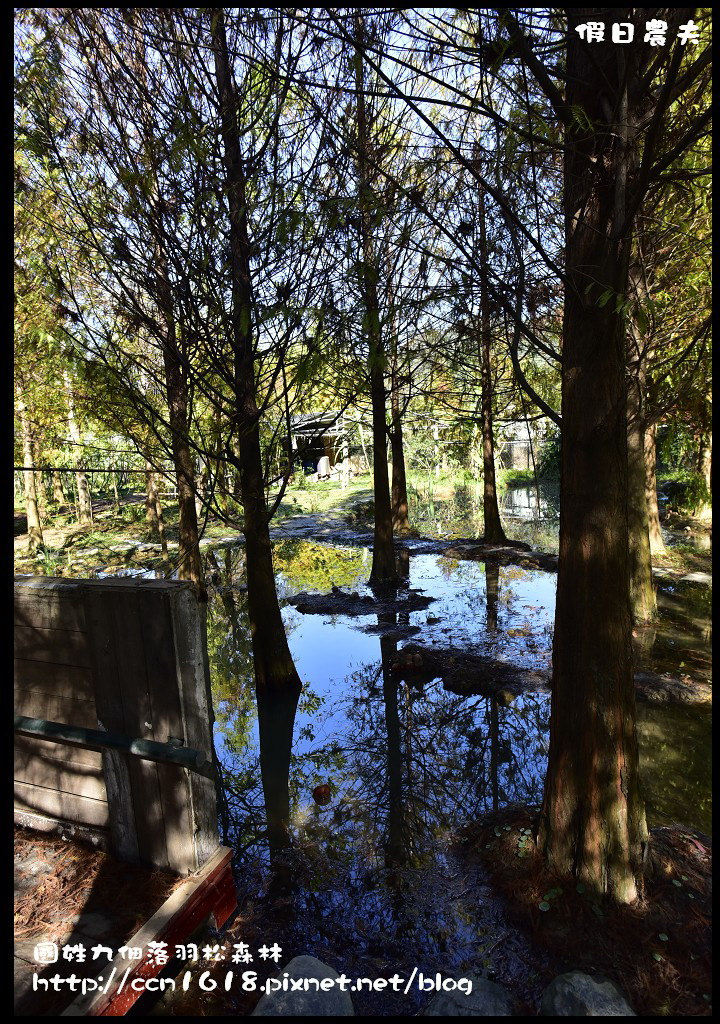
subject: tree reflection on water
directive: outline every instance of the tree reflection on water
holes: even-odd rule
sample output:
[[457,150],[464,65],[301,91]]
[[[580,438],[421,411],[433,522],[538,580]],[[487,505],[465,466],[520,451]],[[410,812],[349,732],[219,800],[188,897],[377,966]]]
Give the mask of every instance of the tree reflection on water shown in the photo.
[[[286,625],[293,654],[299,660],[312,653],[313,676],[296,703],[273,707],[264,767],[275,783],[263,799],[257,719],[242,580],[242,549],[228,550],[210,563],[219,585],[211,597],[208,633],[219,752],[227,795],[228,838],[239,852],[267,856],[271,825],[273,850],[282,848],[290,837],[295,848],[323,850],[349,873],[369,868],[394,873],[420,868],[444,856],[451,831],[486,812],[513,803],[535,804],[540,801],[545,768],[549,699],[544,693],[525,693],[508,706],[486,696],[462,697],[444,690],[442,680],[403,666],[403,632],[414,615],[403,611],[352,620],[342,616],[314,618],[286,608]],[[513,639],[523,606],[513,597],[523,571],[487,563],[458,572],[459,590],[453,606],[459,627],[470,628],[471,615],[489,647],[502,653],[506,635]],[[331,548],[292,540],[283,544],[278,559],[288,588],[327,591],[338,585],[361,587],[370,565],[359,549],[345,549],[336,561]],[[651,773],[656,820],[663,821],[663,794],[657,794],[657,779],[669,777],[660,764],[666,744],[654,744],[655,728],[640,752]],[[697,776],[705,761],[689,753],[684,775],[693,779],[693,805],[710,807]],[[311,797],[314,787],[328,783],[333,797],[327,806],[318,806]],[[436,560],[436,587],[452,585],[442,560]],[[410,577],[410,554],[404,549],[399,566],[404,589]],[[704,725],[691,732],[703,750]],[[680,781],[674,777],[671,796],[674,810]],[[371,626],[374,638],[362,632]]]
[[[401,554],[401,595],[411,582],[439,598],[427,613],[401,611],[362,617],[304,615],[288,605],[283,612],[291,649],[305,684],[296,707],[278,707],[264,751],[266,776],[275,771],[277,785],[263,792],[258,726],[245,602],[242,547],[211,556],[207,567],[214,575],[208,619],[208,638],[216,719],[215,732],[226,797],[225,841],[235,849],[239,884],[249,902],[264,892],[265,923],[280,941],[327,958],[327,950],[342,950],[344,970],[370,956],[410,971],[420,951],[427,969],[461,970],[495,942],[501,924],[479,870],[459,858],[453,840],[460,826],[509,803],[539,804],[546,765],[549,701],[546,693],[525,693],[508,705],[486,696],[459,696],[418,666],[407,667],[403,644],[409,627],[427,645],[462,647],[463,636],[475,635],[491,657],[523,660],[542,656],[553,581],[543,574],[490,564],[454,563],[438,557]],[[660,708],[640,717],[641,769],[646,773],[655,821],[667,820],[684,803],[709,814],[709,728],[688,708],[680,744],[676,721]],[[281,545],[277,560],[280,592],[329,591],[334,585],[361,590],[371,564],[361,549],[343,549],[340,559],[320,544],[292,541]],[[331,802],[319,806],[311,793],[325,783],[331,788]]]

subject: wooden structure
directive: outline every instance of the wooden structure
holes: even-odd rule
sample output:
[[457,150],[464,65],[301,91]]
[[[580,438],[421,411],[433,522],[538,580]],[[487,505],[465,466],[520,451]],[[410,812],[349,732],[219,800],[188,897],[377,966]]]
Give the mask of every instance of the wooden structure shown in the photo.
[[[107,580],[65,580],[17,577],[15,583],[15,708],[18,715],[170,745],[191,747],[212,759],[212,714],[204,639],[199,607],[190,584],[169,581]],[[188,874],[199,870],[218,849],[215,784],[211,778],[175,764],[158,763],[114,749],[99,751],[18,735],[15,752],[15,806],[17,819],[34,828],[51,828],[58,823],[98,833],[119,858]]]
[[291,443],[293,450],[297,450],[304,465],[316,469],[317,464],[322,457],[327,457],[331,466],[343,458],[348,448],[345,419],[344,413],[332,410],[321,413],[298,414],[291,419]]
[[[231,851],[221,847],[203,869],[172,893],[160,908],[126,944],[146,950],[151,942],[166,943],[169,950],[174,950],[176,945],[185,944],[195,929],[212,914],[215,928],[221,928],[236,906],[236,895],[231,869]],[[112,983],[99,984],[97,988],[78,996],[60,1015],[103,1016],[124,1016],[142,994],[149,979],[155,978],[164,969],[158,962],[146,958],[139,961],[128,961],[119,954],[111,964],[105,964],[102,970],[103,980],[112,977]]]

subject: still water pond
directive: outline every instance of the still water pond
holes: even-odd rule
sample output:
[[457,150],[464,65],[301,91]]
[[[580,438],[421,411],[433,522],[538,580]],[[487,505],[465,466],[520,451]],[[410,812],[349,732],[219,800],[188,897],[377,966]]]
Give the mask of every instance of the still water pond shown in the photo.
[[[283,613],[292,652],[304,687],[295,721],[291,774],[292,824],[298,835],[327,827],[328,840],[352,859],[387,860],[388,842],[402,849],[404,862],[422,863],[444,831],[510,802],[538,803],[541,797],[548,738],[549,696],[542,692],[525,694],[507,707],[488,697],[463,697],[447,691],[439,678],[422,683],[397,678],[392,669],[407,641],[459,659],[467,651],[531,669],[550,669],[556,578],[552,573],[450,560],[436,555],[415,555],[405,561],[407,584],[435,599],[425,610],[400,613],[389,623],[374,616],[310,615],[286,605]],[[244,595],[237,585],[242,577],[244,551],[237,547],[213,558],[222,586],[211,602],[209,640],[216,701],[218,749],[231,781],[230,808],[235,842],[249,849],[257,844],[262,805],[250,653],[243,624]],[[706,709],[637,705],[642,775],[650,825],[677,821],[710,831],[710,719]],[[285,540],[275,546],[280,593],[285,598],[298,591],[327,592],[335,585],[363,592],[370,569],[369,550]],[[702,600],[679,602],[677,593],[661,594],[661,620],[637,654],[641,665],[653,671],[675,670],[695,658],[699,672],[709,664],[707,611]],[[317,807],[311,790],[327,782],[334,794],[328,807]]]
[[[392,617],[303,614],[286,600],[301,591],[329,594],[333,586],[364,594],[371,565],[370,550],[291,539],[279,528],[274,541],[275,563],[289,644],[304,686],[295,715],[289,777],[292,850],[288,860],[291,890],[282,881],[281,861],[270,875],[252,663],[245,605],[244,548],[240,545],[206,550],[207,572],[213,582],[207,624],[216,720],[216,746],[223,768],[225,841],[235,849],[244,927],[257,923],[259,941],[279,942],[286,956],[309,952],[352,976],[410,974],[415,967],[457,976],[480,967],[495,970],[525,998],[535,998],[529,951],[519,931],[509,925],[480,865],[460,855],[452,842],[458,827],[508,803],[538,804],[541,799],[548,744],[549,695],[530,691],[508,705],[484,696],[461,696],[446,689],[441,680],[392,671],[407,644],[460,661],[467,652],[535,671],[550,669],[556,578],[552,573],[411,553],[399,562],[407,585],[434,599],[423,611],[397,611]],[[650,825],[677,822],[710,832],[710,714],[704,709],[637,704],[642,780]],[[660,582],[658,623],[636,637],[636,665],[651,672],[710,677],[710,590],[706,585]],[[511,535],[545,550],[557,550],[557,519],[552,501],[534,492],[513,496]],[[466,537],[479,534],[472,494],[426,505],[425,535]],[[422,997],[414,992],[404,1002],[375,995],[360,1011],[369,1015],[409,1015],[421,1011]],[[312,793],[318,785],[330,786],[330,802],[319,806]]]
[[[262,927],[292,953],[309,952],[350,975],[409,973],[419,962],[424,970],[458,975],[481,966],[498,972],[528,999],[535,983],[524,938],[510,926],[479,865],[459,855],[452,838],[458,827],[508,803],[540,803],[547,753],[550,700],[546,692],[529,692],[506,705],[485,696],[460,696],[445,689],[440,678],[414,682],[392,671],[406,643],[458,658],[468,651],[529,668],[550,668],[555,574],[448,559],[435,555],[412,555],[403,561],[407,584],[436,599],[426,609],[385,616],[306,615],[287,603],[283,610],[290,646],[304,686],[295,719],[290,781],[293,891],[274,895],[269,881],[251,658],[244,626],[243,549],[229,548],[210,556],[220,589],[211,596],[209,639],[216,712],[216,744],[224,769],[229,843],[237,849],[242,904],[263,906]],[[710,716],[704,709],[666,708],[637,704],[641,767],[649,824],[677,822],[710,831]],[[334,585],[363,593],[371,564],[370,551],[287,539],[274,544],[281,597],[303,590],[328,593]],[[673,656],[675,672],[694,644],[698,658],[708,660],[708,605],[670,593],[670,617],[663,612],[654,640],[645,637],[642,657],[651,669],[657,653],[665,664]],[[421,997],[413,993],[412,1004],[371,1003],[361,1011],[371,1015],[411,1014],[420,1011]],[[324,807],[313,800],[313,788],[327,783],[333,796]]]

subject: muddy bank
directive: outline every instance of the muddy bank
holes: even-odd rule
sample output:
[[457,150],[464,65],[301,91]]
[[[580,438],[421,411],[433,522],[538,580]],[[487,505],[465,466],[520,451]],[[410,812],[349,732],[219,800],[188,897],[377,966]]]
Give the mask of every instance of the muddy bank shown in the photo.
[[372,615],[390,616],[422,610],[428,607],[435,599],[416,590],[392,591],[384,595],[380,590],[376,596],[360,595],[355,591],[348,593],[334,586],[329,594],[311,594],[301,591],[288,599],[288,603],[294,605],[300,613],[309,614],[342,615],[351,617]]
[[445,689],[462,696],[478,695],[495,697],[503,703],[508,704],[523,692],[549,691],[549,673],[540,670],[535,671],[480,655],[469,653],[459,648],[431,649],[421,645],[409,643],[403,647],[391,668],[398,677],[419,685],[434,678],[441,678]]
[[[420,644],[410,643],[404,646],[391,667],[398,677],[419,685],[434,678],[441,678],[445,689],[462,696],[478,695],[495,697],[507,705],[516,697],[527,692],[550,692],[550,671],[540,669],[532,670],[484,656],[472,654],[460,648],[428,648]],[[679,679],[666,674],[658,675],[647,672],[636,672],[635,678],[636,699],[656,704],[674,703],[688,706],[709,705],[712,701],[712,685],[689,678]]]
[[502,545],[490,544],[475,540],[460,540],[444,546],[440,553],[449,558],[464,559],[476,561],[489,561],[502,565],[516,565],[530,569],[540,569],[557,572],[558,556],[533,550],[530,545],[514,542]]
[[712,985],[711,933],[712,909],[712,842],[706,834],[677,824],[650,829],[650,861],[643,898],[628,906],[618,905],[567,878],[560,878],[547,869],[535,844],[538,820],[537,808],[516,806],[491,813],[460,831],[458,846],[470,864],[480,863],[490,873],[494,895],[503,897],[510,922],[530,941],[533,953],[530,965],[541,973],[549,957],[556,970],[582,970],[607,976],[618,984],[638,1016],[689,1016],[710,1014]]

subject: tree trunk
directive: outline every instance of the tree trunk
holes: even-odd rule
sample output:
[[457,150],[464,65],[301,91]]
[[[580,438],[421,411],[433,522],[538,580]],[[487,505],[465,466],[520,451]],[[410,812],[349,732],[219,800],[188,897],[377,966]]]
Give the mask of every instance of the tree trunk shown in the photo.
[[163,557],[167,559],[168,553],[168,546],[166,532],[165,528],[163,511],[158,491],[156,486],[155,491],[155,503],[158,535],[160,540]]
[[171,309],[166,306],[164,310],[167,335],[163,350],[166,390],[172,441],[172,448],[178,499],[179,533],[178,578],[192,582],[202,602],[207,601],[207,596],[199,546],[199,535],[195,501],[195,476],[192,454],[188,440],[188,408],[187,383],[183,374],[177,349],[175,325]]
[[167,558],[168,552],[167,540],[162,506],[159,496],[155,474],[150,460],[146,460],[146,521],[149,527],[151,536],[159,538],[163,555]]
[[[624,191],[633,163],[627,96],[619,82],[624,56],[610,43],[593,44],[592,52],[574,30],[591,9],[570,9],[567,52],[567,107],[581,109],[595,129],[567,128],[565,156],[565,213],[566,275],[562,362],[562,447],[560,541],[554,639],[549,755],[538,840],[549,866],[560,874],[574,874],[596,892],[607,892],[620,902],[631,902],[637,897],[648,833],[639,787],[631,640],[628,543],[627,396],[625,382],[626,334],[622,306],[628,291],[629,243],[625,220],[626,198]],[[617,121],[608,125],[605,110],[618,110]]]
[[396,367],[394,359],[391,381],[391,409],[392,427],[390,435],[392,458],[392,492],[391,499],[393,526],[399,534],[407,533],[410,528],[408,517],[408,503],[402,420],[399,397]]
[[196,516],[199,522],[202,517],[204,508],[207,474],[207,467],[204,467],[198,476],[196,474],[195,502],[196,510]]
[[117,515],[120,510],[120,497],[118,487],[118,481],[116,472],[113,471],[111,475],[112,481],[114,501],[114,510]]
[[152,537],[158,535],[157,506],[157,491],[152,464],[146,459],[145,481],[146,497],[146,523]]
[[[42,469],[35,469],[35,487],[37,500],[38,512],[41,523],[47,523],[48,519],[47,504],[47,493]],[[33,466],[41,465],[42,461],[41,450],[37,440],[33,439],[31,443],[32,461]]]
[[363,453],[363,457],[366,469],[369,474],[371,468],[366,446],[363,426],[361,421],[358,418],[358,424],[360,440]]
[[[482,392],[481,405],[483,447],[483,493],[484,539],[485,543],[500,544],[505,543],[507,539],[504,533],[498,509],[495,471],[493,426],[492,418],[491,328],[490,305],[486,273],[480,273],[481,317],[480,347]],[[478,222],[481,260],[484,267],[487,262],[487,249],[485,203],[484,193],[481,189],[478,210]]]
[[288,781],[294,720],[301,684],[289,649],[276,593],[260,445],[259,418],[255,390],[252,303],[245,181],[237,122],[237,95],[228,53],[223,9],[210,9],[209,15],[220,103],[221,127],[229,213],[232,272],[232,318],[231,343],[233,347],[235,404],[231,428],[238,455],[236,460],[240,475],[240,495],[243,503],[248,595],[248,614],[252,640],[260,740],[260,762],[268,823],[271,857],[289,844],[289,794]]
[[[163,198],[159,193],[156,156],[154,146],[154,124],[152,115],[143,100],[140,111],[144,134],[144,151],[149,177],[150,194],[154,204],[153,217],[149,225],[153,245],[155,264],[155,298],[161,315],[162,323],[159,340],[163,357],[164,379],[178,500],[179,540],[178,563],[178,578],[192,583],[199,598],[204,615],[206,610],[207,594],[200,554],[198,523],[195,505],[195,472],[189,440],[189,391],[180,349],[181,333],[179,337],[168,264],[166,245],[167,234],[163,230]],[[145,86],[147,80],[143,39],[141,29],[136,27],[137,54],[133,64],[133,70]]]
[[703,434],[700,441],[698,459],[698,471],[703,477],[707,488],[708,496],[711,492],[712,449],[712,434],[708,431]]
[[53,470],[52,477],[53,500],[57,507],[58,512],[62,511],[66,505],[66,501],[63,489],[60,473],[56,470]]
[[656,423],[646,423],[644,442],[645,482],[646,494],[646,504],[648,515],[648,529],[651,554],[664,554],[666,550],[660,524],[657,494],[656,465],[657,461],[656,442]]
[[41,522],[47,523],[48,518],[47,509],[47,496],[42,470],[35,470],[35,485],[37,500],[38,512]]
[[364,25],[362,17],[357,12],[354,19],[356,42],[355,83],[357,122],[357,178],[362,256],[361,287],[369,355],[368,360],[372,409],[374,516],[373,562],[369,582],[373,584],[397,584],[398,578],[394,557],[392,512],[386,450],[387,441],[385,372],[386,358],[381,330],[377,289],[378,270],[372,234],[372,220],[376,212],[373,208],[373,186],[370,153],[371,140],[365,101],[364,62],[362,56]]
[[39,548],[44,547],[44,542],[37,500],[35,476],[33,468],[32,441],[27,409],[18,386],[17,391],[18,404],[22,441],[24,467],[23,472],[28,538],[28,549],[30,554],[35,554]]
[[[82,469],[75,472],[78,496],[78,517],[80,524],[84,525],[92,523],[92,505],[89,487],[86,475]],[[68,405],[68,426],[71,440],[79,454],[81,442],[80,433],[75,415],[74,402],[74,394],[69,373],[65,369],[64,374],[65,389]],[[76,460],[80,456],[76,453]]]
[[[631,611],[634,622],[646,622],[654,617],[657,610],[655,594],[652,582],[652,571],[645,475],[645,395],[644,342],[634,318],[630,318],[627,341],[627,422],[629,559]],[[631,288],[635,287],[633,277],[641,272],[634,266],[629,272]]]

